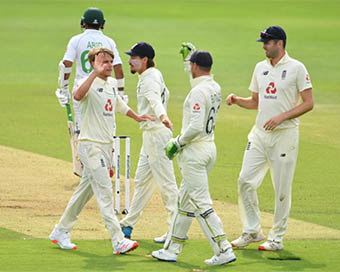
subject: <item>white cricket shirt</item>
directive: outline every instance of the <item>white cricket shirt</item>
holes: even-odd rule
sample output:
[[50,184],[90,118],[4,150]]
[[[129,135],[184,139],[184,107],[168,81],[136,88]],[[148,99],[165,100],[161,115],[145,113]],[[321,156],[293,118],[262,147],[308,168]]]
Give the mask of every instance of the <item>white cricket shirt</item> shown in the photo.
[[[130,109],[118,94],[117,82],[115,78],[109,77],[105,81],[97,77],[93,82],[89,90],[84,98],[79,101],[82,121],[79,138],[80,142],[86,140],[101,143],[112,143],[115,129],[115,112],[119,112],[125,115]],[[85,78],[78,82],[77,87],[78,87],[87,79]]]
[[[299,101],[299,93],[307,89],[312,87],[309,75],[304,65],[300,62],[289,57],[287,52],[275,66],[272,66],[269,59],[259,62],[256,66],[254,71],[249,89],[253,92],[257,92],[259,97],[258,112],[256,120],[256,124],[259,128],[263,128],[264,124],[273,117],[290,110],[298,105]],[[284,121],[276,129],[298,127],[299,121],[298,117],[293,119]]]
[[88,54],[91,49],[95,47],[101,46],[105,47],[109,49],[113,52],[114,56],[113,65],[122,64],[115,42],[110,38],[103,34],[100,30],[86,29],[83,33],[72,37],[69,42],[64,56],[63,60],[67,60],[73,62],[76,60],[76,74],[74,84],[75,87],[78,81],[83,78],[88,76],[93,69],[90,64],[88,58]]
[[140,129],[149,129],[156,128],[164,126],[159,118],[162,114],[166,114],[167,105],[169,97],[169,91],[165,84],[161,72],[157,69],[153,67],[147,69],[139,76],[139,80],[137,86],[138,114],[155,114],[156,121],[147,120],[147,121],[140,122]]
[[209,141],[214,141],[214,129],[215,127],[217,114],[219,110],[222,98],[221,97],[221,88],[218,83],[214,81],[213,76],[209,75],[210,76],[201,76],[192,80],[191,83],[192,88],[185,100],[183,107],[183,115],[181,135],[180,134],[179,141],[181,145],[182,145],[194,142]]

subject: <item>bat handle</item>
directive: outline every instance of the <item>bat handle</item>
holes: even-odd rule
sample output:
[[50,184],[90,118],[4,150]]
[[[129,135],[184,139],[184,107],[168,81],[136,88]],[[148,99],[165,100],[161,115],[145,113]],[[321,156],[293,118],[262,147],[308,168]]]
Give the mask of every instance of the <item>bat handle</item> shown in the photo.
[[72,119],[72,114],[70,104],[68,104],[70,103],[66,104],[67,113],[68,119],[68,121],[72,121],[70,122],[74,121]]

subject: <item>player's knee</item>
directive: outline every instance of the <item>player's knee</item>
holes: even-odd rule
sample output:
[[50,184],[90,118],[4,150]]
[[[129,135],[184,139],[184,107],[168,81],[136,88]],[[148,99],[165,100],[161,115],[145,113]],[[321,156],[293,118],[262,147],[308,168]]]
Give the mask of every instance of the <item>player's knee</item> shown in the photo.
[[178,214],[184,216],[188,217],[193,218],[195,217],[195,213],[193,212],[182,209],[178,209]]
[[256,188],[252,181],[249,179],[242,176],[240,176],[238,180],[238,188],[239,192],[249,190],[256,190]]
[[214,213],[214,211],[212,207],[209,207],[209,208],[202,211],[198,211],[196,214],[196,216],[199,216],[203,218],[203,219],[207,219],[210,215]]

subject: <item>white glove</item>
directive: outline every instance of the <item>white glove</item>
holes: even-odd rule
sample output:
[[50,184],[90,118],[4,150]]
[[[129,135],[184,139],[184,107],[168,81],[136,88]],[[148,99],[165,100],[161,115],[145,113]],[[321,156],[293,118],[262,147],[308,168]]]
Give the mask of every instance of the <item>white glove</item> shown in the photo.
[[61,89],[57,89],[56,91],[56,95],[61,106],[64,107],[69,103],[70,99],[70,93],[68,89],[68,86],[67,88]]
[[190,59],[192,55],[196,50],[195,46],[192,43],[188,42],[183,42],[180,51],[180,55],[181,53],[184,63],[184,69],[186,72],[190,72],[191,70]]

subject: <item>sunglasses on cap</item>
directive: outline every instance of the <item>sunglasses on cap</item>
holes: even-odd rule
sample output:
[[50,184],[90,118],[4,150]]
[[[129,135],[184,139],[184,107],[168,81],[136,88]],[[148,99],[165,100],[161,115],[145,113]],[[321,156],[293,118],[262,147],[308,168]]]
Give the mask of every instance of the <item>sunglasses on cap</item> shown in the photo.
[[265,32],[261,32],[260,35],[261,38],[266,39],[274,39],[277,37],[272,36],[272,35]]

